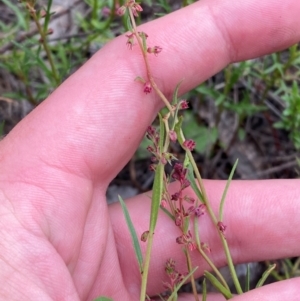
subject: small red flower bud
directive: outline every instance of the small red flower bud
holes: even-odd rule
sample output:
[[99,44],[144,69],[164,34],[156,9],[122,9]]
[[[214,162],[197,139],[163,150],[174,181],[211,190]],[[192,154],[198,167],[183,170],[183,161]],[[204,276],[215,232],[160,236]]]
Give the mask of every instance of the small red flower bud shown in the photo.
[[228,226],[224,225],[224,223],[219,221],[217,224],[218,227],[221,233],[222,231],[223,235],[225,231],[227,227]]
[[180,109],[188,109],[189,108],[187,100],[182,100],[180,103]]
[[170,140],[174,142],[175,141],[177,140],[177,135],[175,131],[174,130],[170,130],[169,133]]
[[151,92],[152,91],[152,87],[150,83],[151,82],[146,82],[144,85],[144,93],[147,94]]
[[181,227],[183,225],[183,221],[181,216],[180,215],[176,215],[175,220],[175,225],[179,227]]
[[188,242],[187,247],[188,245],[188,249],[191,251],[195,251],[193,250],[197,249],[197,246],[195,242]]
[[190,206],[187,210],[187,214],[190,215],[194,212],[195,208],[194,206]]
[[140,4],[136,3],[134,3],[133,7],[135,10],[140,12],[143,11],[142,6],[141,8]]
[[181,195],[181,193],[179,192],[177,192],[172,195],[171,196],[171,200],[175,201],[179,200],[179,199]]
[[155,127],[154,127],[150,125],[150,126],[147,127],[147,131],[146,132],[149,137],[150,135],[150,137],[155,135],[156,134],[156,130]]
[[173,273],[175,269],[175,265],[176,263],[174,259],[170,258],[171,259],[168,259],[165,265],[165,270],[167,274],[169,274]]
[[203,216],[206,210],[206,206],[204,204],[200,204],[199,206],[195,208],[195,215],[198,217],[200,217],[202,214]]
[[190,181],[188,179],[184,179],[182,182],[181,188],[182,190],[190,186]]
[[154,152],[154,148],[151,146],[147,146],[146,150],[150,152],[151,153],[153,153]]
[[156,55],[156,56],[162,51],[162,47],[158,46],[153,46],[155,47],[148,47],[147,50],[148,53],[152,53]]
[[52,32],[54,32],[52,28],[49,28],[47,31],[47,35],[50,35],[54,33]]
[[187,139],[189,140],[185,140],[183,144],[183,146],[187,148],[188,150],[193,151],[196,145],[195,141],[191,139]]
[[123,16],[124,15],[126,11],[126,7],[124,6],[119,7],[116,11],[116,14],[119,16]]
[[128,39],[126,43],[126,44],[131,51],[134,44],[134,34],[132,33],[128,35],[125,36],[128,38]]
[[181,244],[185,244],[185,242],[186,242],[184,237],[182,236],[180,236],[176,238],[176,243]]

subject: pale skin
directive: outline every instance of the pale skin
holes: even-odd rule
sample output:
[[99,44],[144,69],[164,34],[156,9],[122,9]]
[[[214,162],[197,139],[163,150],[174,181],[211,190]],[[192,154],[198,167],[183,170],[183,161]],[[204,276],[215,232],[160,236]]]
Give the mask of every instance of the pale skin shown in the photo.
[[[0,300],[92,300],[100,295],[109,296],[115,300],[139,300],[140,277],[126,226],[119,205],[107,206],[105,195],[108,184],[132,156],[146,129],[162,106],[161,101],[152,93],[146,96],[140,84],[134,81],[135,76],[145,76],[144,64],[137,45],[131,51],[125,46],[126,38],[122,36],[112,41],[101,50],[78,71],[68,79],[6,137],[2,141],[0,147],[0,264]],[[148,44],[161,46],[164,50],[156,57],[151,55],[150,62],[153,74],[163,92],[169,97],[178,82],[184,77],[181,94],[187,91],[225,67],[228,63],[252,58],[284,49],[300,40],[300,0],[234,0],[203,0],[191,6],[145,25],[141,29],[149,35]],[[225,206],[226,235],[235,263],[296,256],[300,256],[299,231],[300,193],[299,180],[272,180],[266,181],[237,181],[232,183]],[[157,225],[148,293],[153,295],[162,291],[162,281],[166,281],[163,271],[164,261],[170,257],[175,259],[180,270],[185,271],[185,261],[180,248],[175,242],[178,231],[165,215],[161,214]],[[300,280],[296,278],[261,288],[240,296],[235,300],[299,300]],[[127,203],[139,234],[148,229],[149,195],[143,194],[132,199]],[[211,223],[206,215],[200,221],[202,241],[208,241],[212,250],[211,257],[219,267],[225,265],[225,258]],[[217,208],[225,182],[206,180],[205,184],[213,207]],[[194,265],[198,265],[197,276],[201,275],[207,266],[195,251],[193,257]],[[207,300],[224,300],[221,296],[214,295]],[[179,300],[193,300],[191,296],[185,295]]]

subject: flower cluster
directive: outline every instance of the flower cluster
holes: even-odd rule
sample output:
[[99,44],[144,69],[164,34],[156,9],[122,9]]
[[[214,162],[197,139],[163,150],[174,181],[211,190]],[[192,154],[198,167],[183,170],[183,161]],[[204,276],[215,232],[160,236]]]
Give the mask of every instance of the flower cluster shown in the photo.
[[190,251],[196,250],[197,246],[194,240],[193,239],[192,234],[190,230],[188,230],[186,234],[182,234],[182,235],[176,238],[176,242],[179,244],[183,244],[187,246]]
[[140,4],[136,2],[134,1],[136,0],[130,0],[125,3],[125,4],[118,8],[116,12],[118,14],[116,15],[122,16],[124,15],[127,9],[127,8],[131,8],[130,9],[135,17],[138,17],[138,12],[144,11],[143,10]]
[[169,278],[169,283],[164,283],[165,288],[171,291],[173,291],[175,290],[177,285],[183,280],[186,275],[178,272],[175,265],[177,263],[172,259],[168,259],[165,265],[165,271]]
[[153,145],[148,145],[147,150],[153,155],[151,158],[151,162],[154,163],[150,165],[150,169],[151,171],[155,171],[155,167],[158,162],[160,162],[164,165],[168,163],[171,164],[172,160],[176,160],[176,157],[170,153],[166,152],[160,153],[159,140],[160,139],[159,135],[156,130],[153,126],[148,126],[148,128],[146,132],[146,138],[152,141]]

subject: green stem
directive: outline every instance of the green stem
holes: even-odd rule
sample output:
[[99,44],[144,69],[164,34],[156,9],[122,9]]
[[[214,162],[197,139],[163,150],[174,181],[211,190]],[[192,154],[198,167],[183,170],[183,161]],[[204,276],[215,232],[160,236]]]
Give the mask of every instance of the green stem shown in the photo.
[[[214,224],[216,228],[222,243],[225,253],[228,265],[233,281],[233,282],[238,293],[238,294],[242,294],[243,292],[236,273],[230,252],[227,242],[223,234],[219,229],[217,225],[218,221],[213,211],[209,201],[207,195],[203,182],[195,161],[192,155],[191,151],[183,147],[184,148],[193,167],[198,184],[202,193],[205,204],[210,217]],[[184,136],[181,129],[181,139],[185,140]]]
[[31,10],[32,14],[31,14],[36,25],[39,33],[41,37],[41,42],[45,51],[50,64],[51,69],[53,77],[57,86],[60,84],[60,80],[57,72],[55,67],[51,52],[49,46],[47,42],[47,34],[43,29],[40,23],[39,22],[37,15],[34,8],[32,6]]
[[143,268],[142,280],[140,296],[140,301],[145,301],[146,296],[147,284],[149,270],[151,254],[152,247],[153,241],[153,232],[149,232],[149,236],[148,236],[146,253]]
[[[192,287],[193,294],[196,301],[199,301],[198,295],[195,282],[194,274],[192,273],[190,278]],[[188,249],[186,249],[185,252],[186,257],[187,261],[188,271],[190,274],[192,270],[192,264],[190,255]]]

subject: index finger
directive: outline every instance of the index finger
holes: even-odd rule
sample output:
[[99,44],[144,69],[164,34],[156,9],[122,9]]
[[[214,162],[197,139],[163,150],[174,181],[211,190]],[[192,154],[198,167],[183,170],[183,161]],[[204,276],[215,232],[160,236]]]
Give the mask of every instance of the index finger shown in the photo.
[[[11,159],[19,163],[18,156],[22,155],[24,159],[21,164],[30,166],[37,165],[36,157],[40,159],[43,164],[59,166],[81,176],[98,179],[107,185],[120,169],[130,158],[140,142],[145,130],[163,104],[153,93],[145,97],[141,86],[133,80],[138,76],[145,76],[145,69],[140,50],[134,46],[132,51],[126,48],[126,38],[122,36],[109,43],[95,55],[77,72],[68,79],[40,106],[17,127],[10,136],[14,136],[22,148],[16,147],[10,149]],[[299,37],[300,19],[298,15],[300,4],[298,0],[270,0],[266,1],[254,0],[237,1],[225,0],[203,0],[167,16],[142,26],[138,29],[144,31],[149,35],[148,41],[149,45],[160,45],[163,49],[158,57],[150,56],[150,64],[154,77],[159,79],[158,84],[166,95],[171,95],[175,86],[184,77],[180,92],[184,93],[220,70],[230,62],[251,58],[282,49],[298,41]],[[17,169],[8,168],[8,171],[18,173]],[[32,135],[31,128],[40,129]],[[73,156],[65,156],[71,151]],[[123,147],[113,147],[117,144]]]

